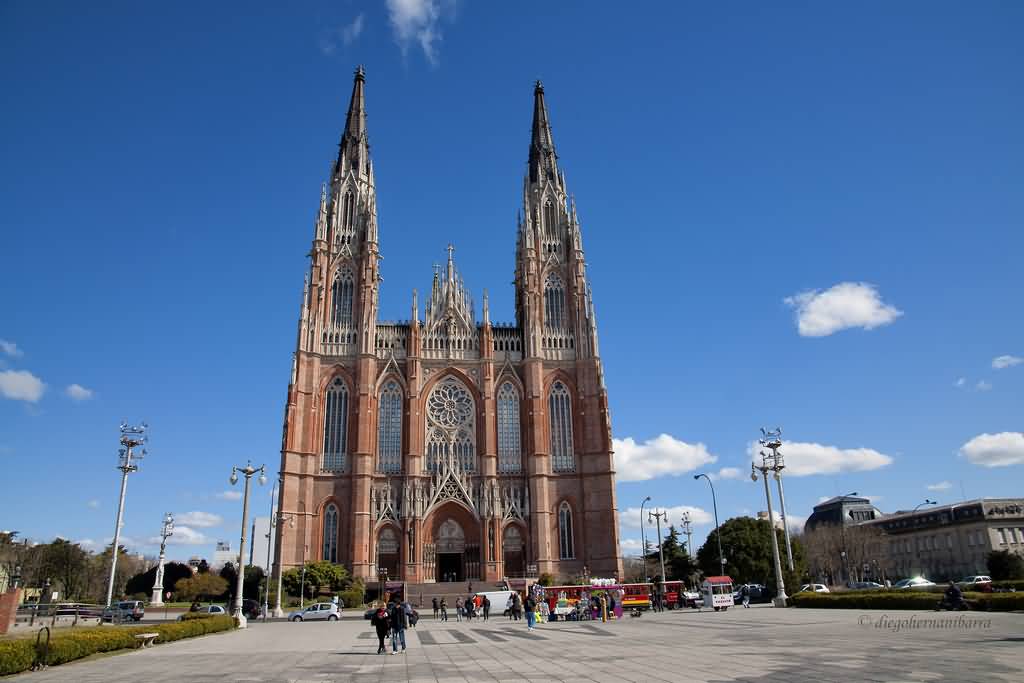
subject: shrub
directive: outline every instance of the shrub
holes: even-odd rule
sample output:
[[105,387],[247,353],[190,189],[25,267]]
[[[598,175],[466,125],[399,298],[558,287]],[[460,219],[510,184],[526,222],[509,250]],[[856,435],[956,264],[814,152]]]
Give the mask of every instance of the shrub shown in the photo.
[[1024,591],[1024,580],[1003,580],[999,581],[993,581],[991,586],[995,589],[1013,589],[1017,591]]
[[[929,610],[934,609],[941,597],[932,592],[911,590],[871,591],[849,591],[841,593],[799,593],[791,597],[790,604],[795,607],[849,609],[888,609]],[[965,592],[964,596],[972,609],[999,611],[1010,611],[1024,609],[1024,594],[1008,593],[992,594],[972,592]]]
[[346,608],[351,608],[358,607],[364,604],[364,590],[360,587],[353,587],[341,592],[339,596]]
[[28,670],[33,664],[35,657],[35,643],[33,639],[23,638],[23,639],[0,641],[0,676],[13,674]]

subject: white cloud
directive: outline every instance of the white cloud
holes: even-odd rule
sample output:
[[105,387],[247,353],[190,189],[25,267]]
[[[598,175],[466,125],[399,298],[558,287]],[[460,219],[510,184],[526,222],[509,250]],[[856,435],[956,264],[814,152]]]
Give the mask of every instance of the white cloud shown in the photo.
[[739,468],[733,467],[722,467],[717,473],[712,475],[712,479],[719,480],[719,479],[726,480],[731,479],[740,480],[747,476]]
[[[442,38],[438,24],[442,14],[442,3],[437,0],[386,0],[389,18],[396,40],[404,57],[408,52],[409,46],[414,43],[419,45],[430,64],[437,64],[437,44]],[[443,3],[445,9],[454,9],[454,2]]]
[[[167,539],[168,545],[205,545],[213,543],[213,540],[188,526],[180,526],[176,525],[173,531],[173,535]],[[162,537],[156,536],[149,539],[149,544],[159,545]]]
[[941,481],[941,482],[926,485],[926,489],[932,491],[943,491],[952,488],[952,483],[948,481]]
[[83,548],[95,552],[103,549],[98,542],[93,539],[89,538],[84,538],[75,542]]
[[84,401],[92,398],[95,393],[91,390],[76,383],[68,386],[65,391],[66,395],[76,401]]
[[0,338],[0,352],[12,357],[20,357],[23,355],[23,351],[17,347],[15,343]]
[[[893,462],[892,457],[870,448],[858,448],[846,449],[815,443],[793,442],[784,442],[780,450],[785,462],[785,473],[791,476],[803,476],[819,474],[832,474],[844,472],[855,472],[875,470],[887,466]],[[761,448],[757,442],[751,442],[747,451],[755,462],[760,462],[759,452]]]
[[623,439],[613,439],[613,446],[616,470],[616,479],[621,482],[636,481],[645,481],[656,477],[681,474],[716,461],[717,457],[711,454],[703,443],[692,445],[676,439],[667,433],[639,444],[630,436]]
[[215,497],[223,500],[231,501],[235,501],[240,500],[242,496],[241,492],[233,490],[226,490],[220,493],[216,494],[215,493]]
[[973,438],[960,448],[960,454],[973,464],[989,467],[999,467],[1020,464],[1024,464],[1024,433],[1016,432],[1004,432],[995,434],[984,433]]
[[807,337],[823,337],[848,328],[860,328],[868,330],[891,323],[904,313],[894,307],[883,302],[874,286],[867,283],[842,282],[825,291],[809,290],[784,299],[784,303],[796,309],[796,317],[799,335]]
[[89,500],[86,504],[88,508],[93,509],[98,509],[100,506],[100,502],[96,499],[91,499],[93,500]]
[[993,386],[991,383],[984,380],[979,380],[975,386],[975,389],[980,392],[992,390]]
[[959,377],[954,384],[955,387],[959,388],[963,388],[966,384],[966,378],[964,377]]
[[340,33],[343,43],[347,46],[353,43],[362,33],[364,25],[364,14],[360,13],[352,22],[342,27]]
[[638,556],[642,554],[642,543],[640,539],[634,538],[620,539],[620,549],[624,554],[629,553]]
[[792,514],[788,514],[785,521],[791,533],[801,533],[807,520],[807,516],[804,516]]
[[1024,363],[1024,358],[1011,355],[1002,355],[993,359],[991,364],[994,369],[1005,369],[1019,364]]
[[[667,525],[675,525],[677,529],[681,528],[681,519],[684,513],[689,513],[691,522],[696,525],[713,524],[713,515],[707,511],[693,506],[674,506],[665,508],[657,508],[660,511],[667,512],[668,522],[662,521],[663,533],[667,529]],[[640,507],[631,507],[619,512],[619,518],[620,526],[632,529],[640,529],[641,511]],[[648,505],[643,508],[643,524],[652,529],[656,527],[653,522],[648,523],[648,513],[655,508]]]
[[34,403],[40,399],[45,391],[46,385],[37,377],[27,371],[20,371],[8,370],[0,372],[0,394],[9,399],[26,401]]
[[322,34],[320,40],[320,46],[321,52],[325,55],[331,55],[335,53],[338,47],[339,38],[343,45],[347,47],[353,44],[359,37],[364,29],[365,21],[365,15],[361,12],[349,23],[329,29]]
[[175,530],[179,524],[188,527],[210,528],[218,526],[222,524],[223,518],[219,515],[212,513],[200,511],[190,511],[192,512],[174,513]]

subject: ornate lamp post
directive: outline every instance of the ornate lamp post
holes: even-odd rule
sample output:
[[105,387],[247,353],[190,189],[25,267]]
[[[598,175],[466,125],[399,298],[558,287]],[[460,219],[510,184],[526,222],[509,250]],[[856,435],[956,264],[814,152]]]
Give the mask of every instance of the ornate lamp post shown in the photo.
[[[694,556],[692,548],[692,524],[689,512],[688,511],[683,513],[681,520],[683,533],[687,536],[686,549],[688,558],[692,561]],[[692,573],[686,577],[688,582],[692,580]]]
[[266,484],[265,466],[261,465],[258,469],[252,466],[250,461],[245,467],[233,467],[229,482],[234,486],[238,481],[238,472],[242,473],[245,478],[243,501],[243,510],[238,561],[236,587],[233,606],[233,615],[237,621],[239,628],[246,628],[246,619],[242,612],[245,550],[247,531],[247,522],[249,499],[249,487],[251,477],[258,472],[260,476],[258,480],[261,486]]
[[[274,618],[280,618],[284,616],[281,602],[283,589],[283,568],[279,559],[275,559],[275,567],[277,574],[277,592],[275,601]],[[277,514],[272,520],[272,523],[277,529],[276,543],[278,552],[274,555],[280,554],[281,540],[284,528],[284,523],[287,522],[289,527],[294,529],[295,523],[294,515],[282,515],[279,510]]]
[[661,534],[660,525],[662,518],[667,522],[667,512],[661,511],[653,511],[648,513],[649,519],[653,517],[657,525],[659,558],[660,566],[659,595],[659,612],[664,601],[665,585],[665,568],[663,552],[663,538]]
[[173,535],[174,518],[171,513],[167,512],[163,520],[161,532],[161,543],[155,582],[153,588],[153,592],[150,605],[157,606],[163,605],[163,589],[164,575],[165,551],[168,538]]
[[713,506],[715,519],[716,535],[720,568],[720,575],[725,576],[724,564],[725,564],[721,546],[720,530],[717,512],[717,505],[714,487],[710,478],[705,472],[694,476],[695,481],[701,478],[706,479],[711,489],[713,500]]
[[[788,569],[794,572],[794,564],[788,522],[788,517],[786,512],[783,486],[781,473],[785,466],[783,457],[778,450],[781,446],[781,428],[777,427],[773,432],[761,428],[763,438],[758,442],[763,446],[769,448],[772,452],[771,459],[774,476],[778,486],[786,549]],[[762,450],[761,454],[764,459],[766,455]]]
[[773,604],[778,607],[785,607],[788,595],[786,595],[779,552],[778,541],[776,533],[767,473],[773,469],[770,463],[770,456],[762,455],[763,461],[760,467],[751,462],[751,479],[756,482],[758,478],[757,471],[760,471],[764,484],[767,503],[772,544],[775,575],[777,586],[777,594]]
[[640,516],[642,540],[643,577],[645,582],[649,581],[647,559],[647,548],[644,523],[644,505],[652,499],[648,495],[642,502],[640,512]]
[[145,423],[135,427],[123,422],[120,426],[120,441],[121,447],[119,451],[120,462],[117,468],[122,472],[122,477],[115,529],[112,545],[112,553],[111,566],[105,605],[110,608],[112,601],[121,528],[122,524],[128,474],[137,471],[138,467],[132,460],[141,460],[148,452],[143,448],[137,456],[133,449],[146,443],[148,439],[145,433],[149,426]]

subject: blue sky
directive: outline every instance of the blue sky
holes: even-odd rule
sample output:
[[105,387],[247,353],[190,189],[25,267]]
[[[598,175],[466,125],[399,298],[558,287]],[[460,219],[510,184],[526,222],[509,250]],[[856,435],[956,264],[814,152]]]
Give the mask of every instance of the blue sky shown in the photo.
[[[6,98],[0,114],[0,451],[5,473],[0,526],[41,540],[57,535],[99,543],[112,535],[117,492],[117,426],[122,419],[151,423],[150,455],[130,481],[124,534],[147,553],[164,512],[189,513],[172,555],[211,554],[215,539],[237,541],[241,503],[225,495],[231,466],[251,459],[276,471],[283,408],[303,273],[320,188],[340,135],[355,65],[366,64],[369,127],[377,177],[385,318],[407,318],[412,288],[425,289],[448,241],[477,302],[487,287],[494,321],[513,319],[514,224],[527,152],[534,79],[544,79],[561,164],[578,204],[597,311],[619,461],[623,540],[627,551],[639,537],[637,508],[646,494],[673,513],[692,508],[700,540],[709,529],[710,495],[693,472],[716,472],[721,519],[764,509],[763,489],[745,477],[759,426],[782,425],[791,472],[786,491],[792,518],[805,517],[821,497],[856,491],[875,497],[883,511],[911,507],[925,500],[1020,495],[1024,436],[1024,319],[1020,314],[1024,236],[1024,58],[1019,41],[1024,5],[1006,2],[724,3],[642,4],[407,2],[312,2],[300,4],[6,3],[0,9],[0,65]],[[258,512],[270,506],[266,490],[257,497]]]

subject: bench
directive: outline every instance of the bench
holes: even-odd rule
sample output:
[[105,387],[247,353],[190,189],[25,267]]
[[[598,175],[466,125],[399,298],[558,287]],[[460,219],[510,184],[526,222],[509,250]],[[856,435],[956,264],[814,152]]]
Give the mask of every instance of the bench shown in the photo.
[[153,632],[155,633],[144,633],[136,634],[135,638],[139,643],[140,648],[147,648],[153,645],[155,640],[161,634]]

